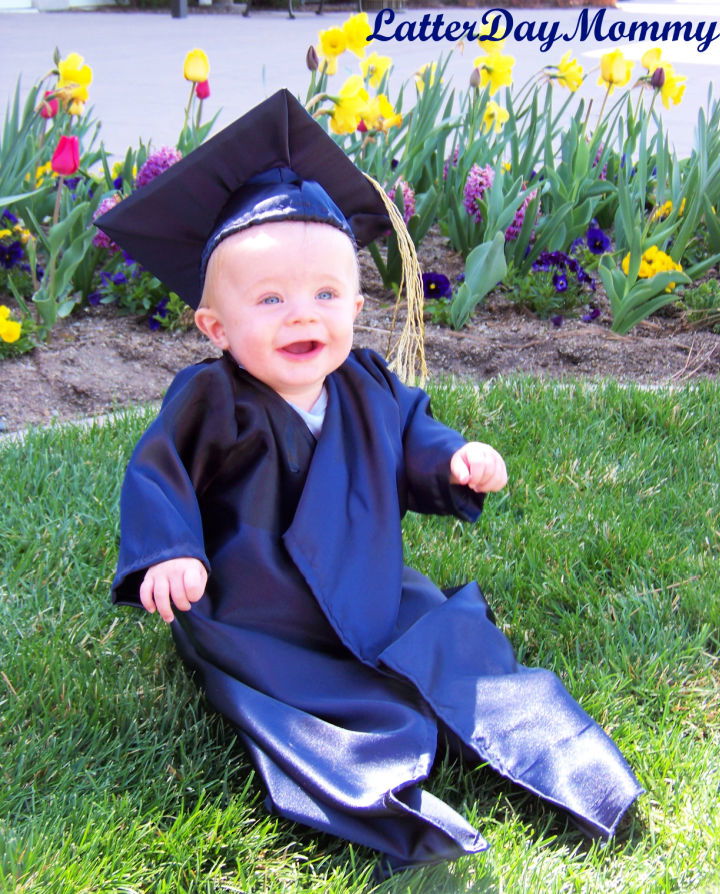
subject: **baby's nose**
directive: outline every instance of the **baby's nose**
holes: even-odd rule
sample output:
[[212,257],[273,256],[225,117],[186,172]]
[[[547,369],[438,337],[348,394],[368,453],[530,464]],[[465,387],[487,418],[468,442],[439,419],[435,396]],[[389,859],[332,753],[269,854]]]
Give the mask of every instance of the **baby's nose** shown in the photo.
[[290,302],[288,309],[288,321],[291,323],[304,323],[316,320],[318,315],[317,303],[312,299],[309,300],[301,298]]

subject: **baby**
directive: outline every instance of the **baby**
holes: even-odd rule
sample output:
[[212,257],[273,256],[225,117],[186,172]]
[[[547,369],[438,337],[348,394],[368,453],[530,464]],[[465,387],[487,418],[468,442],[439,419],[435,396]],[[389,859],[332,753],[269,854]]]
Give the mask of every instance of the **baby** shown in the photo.
[[[311,412],[322,396],[325,378],[344,363],[352,348],[353,322],[363,306],[356,253],[350,240],[341,231],[325,224],[288,221],[257,225],[226,238],[212,254],[208,265],[202,302],[195,314],[195,323],[217,348],[228,352],[242,367],[298,409]],[[204,595],[207,573],[201,561],[185,556],[150,567],[140,588],[140,602],[150,612],[157,610],[165,622],[173,621],[172,606],[185,612]],[[462,445],[450,459],[448,474],[451,483],[466,485],[478,494],[501,490],[508,478],[502,457],[490,445],[474,442]]]
[[483,851],[486,841],[461,815],[420,787],[433,767],[439,734],[459,751],[564,809],[588,834],[609,837],[641,789],[618,749],[549,671],[519,665],[475,582],[446,592],[403,562],[401,519],[407,510],[477,520],[486,494],[505,487],[505,462],[491,446],[466,440],[432,417],[426,392],[403,384],[373,351],[351,348],[354,321],[363,306],[355,247],[388,230],[386,208],[374,188],[287,92],[282,90],[97,221],[106,233],[195,307],[195,323],[224,355],[181,371],[170,386],[159,415],[139,442],[128,465],[121,502],[121,543],[112,599],[159,613],[170,626],[180,656],[196,673],[210,701],[236,729],[267,789],[268,810],[376,849],[392,870]]

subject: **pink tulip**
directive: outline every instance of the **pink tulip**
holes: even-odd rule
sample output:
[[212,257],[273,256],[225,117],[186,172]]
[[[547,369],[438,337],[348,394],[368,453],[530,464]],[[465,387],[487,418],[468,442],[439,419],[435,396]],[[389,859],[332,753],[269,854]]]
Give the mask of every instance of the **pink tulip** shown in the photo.
[[201,81],[196,84],[195,90],[197,97],[201,100],[207,99],[210,95],[209,80],[204,80],[206,81]]
[[53,91],[45,91],[44,96],[39,108],[39,113],[43,118],[48,119],[55,117],[58,111],[59,107],[58,99],[54,97]]
[[70,176],[76,173],[80,166],[79,149],[79,141],[77,136],[61,136],[56,149],[51,160],[51,166],[53,171],[59,175],[64,176]]

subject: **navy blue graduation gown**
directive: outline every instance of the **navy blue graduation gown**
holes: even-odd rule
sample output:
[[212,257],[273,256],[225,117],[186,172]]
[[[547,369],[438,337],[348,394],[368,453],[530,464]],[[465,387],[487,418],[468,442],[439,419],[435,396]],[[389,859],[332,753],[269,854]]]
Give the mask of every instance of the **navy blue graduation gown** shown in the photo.
[[476,520],[484,497],[449,483],[449,459],[465,440],[432,417],[425,392],[402,385],[374,352],[359,349],[327,379],[328,407],[318,442],[291,405],[225,356],[184,369],[173,381],[158,417],[139,442],[128,466],[121,502],[121,545],[112,599],[120,604],[139,604],[138,588],[148,566],[175,557],[196,557],[209,571],[206,595],[187,613],[177,612],[172,630],[180,655],[199,675],[210,702],[235,726],[266,786],[268,808],[284,816],[384,852],[396,866],[430,863],[486,848],[482,835],[446,804],[419,787],[433,765],[439,728],[448,729],[469,751],[515,782],[571,813],[588,831],[608,837],[641,788],[613,742],[571,697],[553,672],[518,665],[508,640],[489,619],[487,606],[476,583],[446,595],[424,576],[404,565],[400,522],[407,509]]

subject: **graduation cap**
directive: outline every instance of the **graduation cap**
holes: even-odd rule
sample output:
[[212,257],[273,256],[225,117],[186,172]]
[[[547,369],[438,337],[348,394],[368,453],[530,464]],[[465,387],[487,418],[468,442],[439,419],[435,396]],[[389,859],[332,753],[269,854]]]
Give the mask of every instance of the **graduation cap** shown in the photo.
[[[405,278],[417,304],[420,287],[420,351],[422,355],[422,293],[413,245],[398,210],[378,183],[362,173],[289,91],[283,89],[271,96],[97,219],[94,223],[131,256],[195,309],[201,300],[205,270],[210,254],[224,238],[249,226],[276,221],[290,220],[323,222],[341,229],[360,247],[365,245],[394,226],[403,254],[411,254],[412,271]],[[417,330],[418,309],[407,318]],[[421,360],[421,377],[425,373],[423,356]],[[400,343],[409,337],[404,329]],[[397,370],[408,379],[404,369]]]

